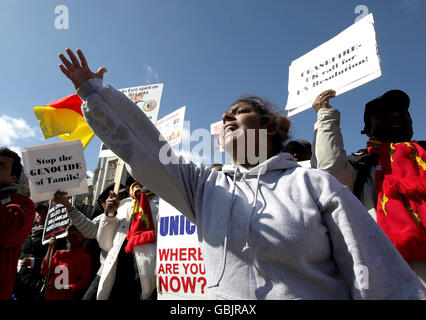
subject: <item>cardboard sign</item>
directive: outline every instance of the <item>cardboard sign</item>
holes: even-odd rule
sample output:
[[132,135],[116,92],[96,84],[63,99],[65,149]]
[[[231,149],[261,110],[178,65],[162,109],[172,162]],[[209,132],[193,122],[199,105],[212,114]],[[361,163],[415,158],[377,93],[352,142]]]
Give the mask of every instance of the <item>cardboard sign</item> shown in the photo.
[[78,140],[69,141],[25,148],[22,154],[25,172],[29,179],[29,183],[31,198],[34,202],[44,201],[53,198],[53,194],[58,190],[66,191],[70,195],[83,194],[88,192],[86,176],[86,166],[82,143]]
[[62,204],[57,204],[51,208],[48,212],[46,217],[45,224],[43,232],[42,243],[43,245],[49,242],[50,238],[55,235],[57,239],[67,237],[67,229],[71,222],[68,215],[67,210]]
[[184,119],[186,106],[184,106],[169,114],[156,122],[156,128],[160,131],[162,135],[168,142],[170,146],[172,146],[180,144],[182,140],[182,134],[184,123]]
[[159,300],[168,300],[183,299],[194,300],[207,299],[206,294],[206,279],[205,275],[206,271],[199,245],[196,228],[190,221],[172,206],[162,199],[160,199],[159,206],[159,216],[157,242],[157,291]]
[[301,57],[293,61],[289,68],[288,98],[286,108],[289,117],[310,108],[318,95],[322,92],[328,89],[332,89],[336,91],[336,95],[339,95],[375,79],[381,76],[381,69],[380,60],[376,38],[373,15],[369,14],[327,42],[323,44]]

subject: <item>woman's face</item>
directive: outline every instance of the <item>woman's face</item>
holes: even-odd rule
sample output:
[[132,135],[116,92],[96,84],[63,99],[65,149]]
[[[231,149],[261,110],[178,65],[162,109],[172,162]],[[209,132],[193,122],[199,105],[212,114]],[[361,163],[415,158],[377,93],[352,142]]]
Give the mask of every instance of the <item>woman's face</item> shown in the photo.
[[[244,143],[244,152],[247,152],[248,146],[254,147],[257,151],[259,148],[259,144],[262,143],[266,144],[268,141],[260,141],[259,136],[259,129],[267,129],[267,121],[263,121],[264,117],[258,113],[255,109],[248,104],[243,102],[240,102],[230,107],[226,113],[222,115],[223,125],[220,136],[222,145],[226,152],[234,156],[235,156],[236,149],[242,147],[237,145]],[[247,133],[252,130],[252,135]]]
[[36,224],[39,225],[44,225],[46,218],[47,213],[46,215],[46,213],[42,213],[36,212],[35,219]]

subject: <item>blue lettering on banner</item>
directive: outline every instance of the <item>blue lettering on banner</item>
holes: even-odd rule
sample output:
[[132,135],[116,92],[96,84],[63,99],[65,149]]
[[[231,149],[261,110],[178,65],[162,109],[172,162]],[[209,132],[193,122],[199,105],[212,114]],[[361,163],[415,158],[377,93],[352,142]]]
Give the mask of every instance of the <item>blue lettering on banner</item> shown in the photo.
[[181,215],[177,215],[175,216],[160,217],[160,235],[163,236],[171,235],[169,236],[178,235],[182,235],[186,234],[190,235],[195,233],[196,226],[189,221],[185,216]]

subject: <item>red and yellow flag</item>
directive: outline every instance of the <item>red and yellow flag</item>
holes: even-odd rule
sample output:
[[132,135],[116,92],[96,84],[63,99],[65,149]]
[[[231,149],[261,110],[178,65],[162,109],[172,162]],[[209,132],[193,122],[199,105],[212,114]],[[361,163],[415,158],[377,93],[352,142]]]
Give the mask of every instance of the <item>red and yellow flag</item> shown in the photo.
[[56,136],[66,141],[73,140],[81,140],[84,149],[94,136],[94,133],[85,120],[81,110],[82,101],[77,94],[70,95],[52,102],[45,106],[38,106],[34,107],[34,111],[44,135],[46,139]]

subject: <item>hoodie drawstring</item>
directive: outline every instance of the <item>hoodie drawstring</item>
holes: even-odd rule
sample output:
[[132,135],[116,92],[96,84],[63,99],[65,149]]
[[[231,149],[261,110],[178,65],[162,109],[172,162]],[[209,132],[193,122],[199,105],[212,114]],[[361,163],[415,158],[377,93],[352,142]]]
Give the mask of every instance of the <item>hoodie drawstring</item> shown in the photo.
[[207,287],[209,288],[218,286],[220,281],[222,278],[224,273],[226,261],[227,244],[228,236],[228,228],[230,224],[230,220],[232,215],[232,211],[234,203],[234,198],[236,187],[236,182],[238,170],[237,166],[234,171],[233,183],[231,201],[231,205],[228,217],[228,220],[225,227],[225,233],[223,249],[222,258],[222,263],[220,271],[215,283]]
[[[245,244],[241,251],[242,252],[244,252],[250,248],[248,242],[249,233],[251,229],[251,222],[254,215],[256,211],[257,200],[259,188],[259,182],[261,173],[262,175],[262,170],[259,170],[257,175],[256,184],[256,189],[254,193],[254,200],[252,205],[252,209],[250,214],[247,228],[245,238]],[[250,190],[252,190],[245,179],[243,178],[244,182],[246,183]]]

